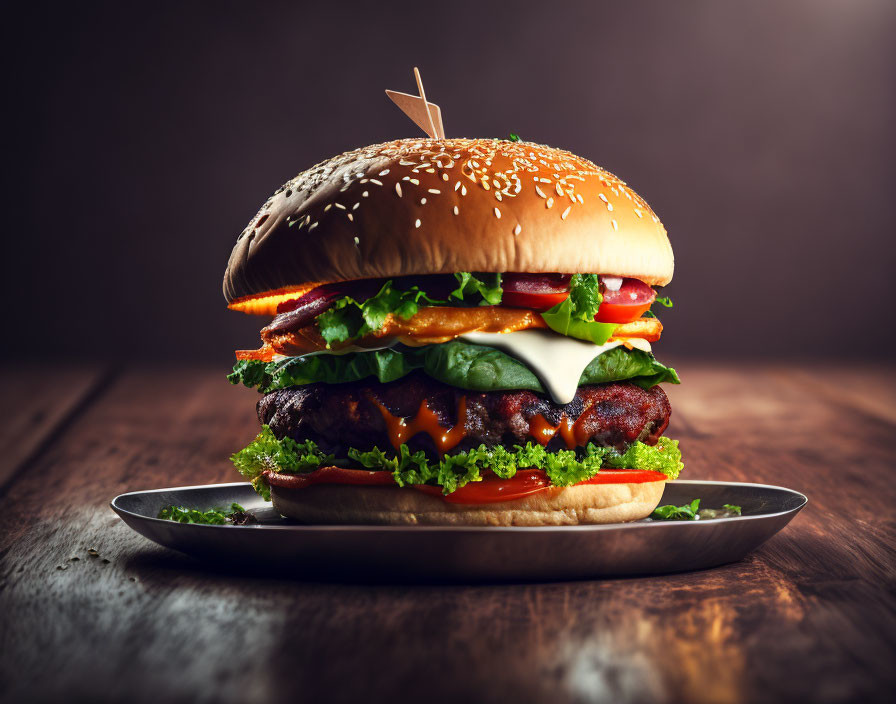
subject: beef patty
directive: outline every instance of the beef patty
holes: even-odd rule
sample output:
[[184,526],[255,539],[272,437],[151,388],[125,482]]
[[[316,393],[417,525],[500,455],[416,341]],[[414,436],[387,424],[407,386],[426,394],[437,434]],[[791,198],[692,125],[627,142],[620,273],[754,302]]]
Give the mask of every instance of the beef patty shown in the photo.
[[[289,437],[299,441],[313,440],[325,451],[342,457],[350,446],[364,451],[376,447],[385,450],[392,448],[383,409],[399,418],[414,419],[425,400],[440,426],[446,430],[457,425],[460,398],[465,397],[464,438],[449,451],[454,452],[480,446],[512,445],[535,441],[537,432],[545,440],[565,416],[574,426],[575,445],[584,446],[589,442],[622,450],[636,440],[654,445],[669,423],[670,403],[659,385],[647,391],[632,383],[619,382],[579,387],[572,402],[564,405],[556,404],[543,395],[528,391],[472,392],[443,384],[417,371],[394,382],[363,381],[338,385],[314,384],[275,391],[262,397],[257,406],[258,417],[263,424],[268,424],[278,438]],[[436,446],[428,434],[420,432],[405,441],[412,451],[422,449],[435,455]],[[551,450],[567,449],[568,443],[558,431],[546,446]]]

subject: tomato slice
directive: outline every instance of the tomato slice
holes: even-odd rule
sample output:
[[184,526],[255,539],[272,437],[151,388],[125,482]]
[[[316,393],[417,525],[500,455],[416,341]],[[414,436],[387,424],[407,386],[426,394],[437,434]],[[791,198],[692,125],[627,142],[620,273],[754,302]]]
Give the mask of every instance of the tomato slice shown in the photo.
[[564,301],[569,295],[568,291],[560,293],[528,293],[508,291],[504,291],[501,304],[507,307],[529,309],[537,311],[545,311]]
[[511,479],[500,479],[491,472],[484,473],[482,481],[469,483],[448,495],[444,495],[440,487],[424,485],[414,485],[415,489],[434,496],[440,496],[446,503],[469,504],[494,503],[512,500],[543,491],[550,486],[550,481],[542,470],[519,470]]
[[618,291],[614,291],[604,288],[603,299],[595,319],[600,322],[623,324],[637,320],[649,309],[656,297],[656,292],[647,284],[637,279],[631,278],[624,278]]
[[[413,485],[413,489],[441,498],[448,503],[467,504],[495,503],[517,499],[548,489],[551,485],[545,471],[536,469],[519,470],[511,479],[501,479],[490,471],[484,472],[482,481],[469,483],[449,495],[443,495],[441,487],[425,485]],[[391,472],[349,469],[332,467],[324,467],[307,474],[291,474],[267,472],[266,477],[270,485],[277,487],[299,489],[318,484],[333,484],[375,486],[396,486]],[[645,470],[609,469],[580,484],[638,483],[666,480],[666,475],[659,472]]]
[[510,273],[502,275],[502,286],[503,290],[502,305],[515,308],[524,308],[539,311],[545,311],[562,302],[569,296],[569,286],[571,275],[555,273],[543,274],[532,274]]

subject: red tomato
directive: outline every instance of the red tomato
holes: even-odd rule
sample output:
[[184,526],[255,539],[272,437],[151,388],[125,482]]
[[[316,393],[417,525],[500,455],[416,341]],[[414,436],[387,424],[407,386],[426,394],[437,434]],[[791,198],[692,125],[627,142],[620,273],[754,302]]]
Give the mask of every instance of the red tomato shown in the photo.
[[501,305],[512,308],[518,308],[529,309],[537,311],[545,311],[564,301],[569,296],[569,292],[557,293],[546,293],[540,294],[504,291],[502,299]]
[[500,479],[491,472],[485,472],[482,481],[469,483],[448,495],[443,495],[441,487],[422,485],[415,485],[416,489],[435,496],[441,496],[447,503],[472,504],[493,503],[516,499],[541,491],[550,486],[550,482],[544,472],[536,469],[518,471],[515,476],[509,479]]
[[[500,479],[491,472],[484,473],[482,481],[469,483],[449,495],[443,495],[440,487],[418,485],[414,488],[429,494],[441,496],[448,503],[469,504],[494,503],[518,499],[547,489],[552,485],[545,472],[537,469],[519,470],[511,479]],[[645,470],[604,470],[592,478],[579,484],[638,483],[663,481],[668,477],[660,472]]]
[[569,296],[569,284],[571,276],[563,274],[525,274],[511,273],[502,275],[502,286],[503,290],[502,305],[509,307],[530,309],[538,311],[547,310],[564,301]]
[[613,323],[626,323],[635,321],[639,318],[649,309],[656,297],[656,292],[649,286],[640,280],[632,278],[624,278],[619,291],[611,291],[605,288],[603,292],[603,299],[595,319],[600,322]]
[[[511,479],[500,479],[490,471],[484,472],[482,481],[469,483],[449,495],[443,495],[441,487],[425,485],[413,485],[414,489],[438,497],[449,503],[468,504],[495,503],[517,499],[548,489],[551,485],[545,471],[536,469],[519,470]],[[317,484],[338,484],[380,486],[395,486],[391,472],[347,469],[335,467],[324,467],[307,474],[266,473],[267,480],[273,486],[298,489]],[[666,480],[666,475],[650,470],[608,469],[580,484],[640,483]]]

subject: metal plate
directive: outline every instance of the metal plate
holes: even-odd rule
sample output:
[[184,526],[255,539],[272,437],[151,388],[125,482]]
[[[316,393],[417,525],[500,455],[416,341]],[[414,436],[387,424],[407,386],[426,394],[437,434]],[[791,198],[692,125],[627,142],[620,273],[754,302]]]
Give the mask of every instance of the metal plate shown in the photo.
[[[805,495],[782,487],[744,483],[680,480],[667,485],[661,504],[681,505],[699,497],[703,508],[720,508],[726,503],[742,506],[742,517],[694,521],[647,521],[590,526],[536,527],[329,526],[299,524],[280,517],[245,482],[125,493],[115,498],[111,505],[126,524],[154,542],[232,570],[245,569],[367,579],[400,578],[466,580],[546,580],[669,573],[703,569],[740,560],[784,527],[807,502]],[[205,510],[227,506],[236,501],[257,517],[260,523],[246,526],[214,526],[177,523],[156,518],[161,508],[176,505]]]

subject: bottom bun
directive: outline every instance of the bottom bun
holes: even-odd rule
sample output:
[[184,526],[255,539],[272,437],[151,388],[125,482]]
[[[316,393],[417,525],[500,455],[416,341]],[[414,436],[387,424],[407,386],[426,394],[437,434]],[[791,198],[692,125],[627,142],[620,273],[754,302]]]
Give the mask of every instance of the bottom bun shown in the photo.
[[271,487],[273,506],[281,515],[307,523],[332,524],[495,526],[548,526],[615,523],[642,519],[650,515],[662,497],[665,481],[638,483],[584,484],[565,488],[555,487],[518,499],[499,503],[469,504],[449,503],[438,497],[414,489],[383,486],[354,486],[325,484],[299,488]]

